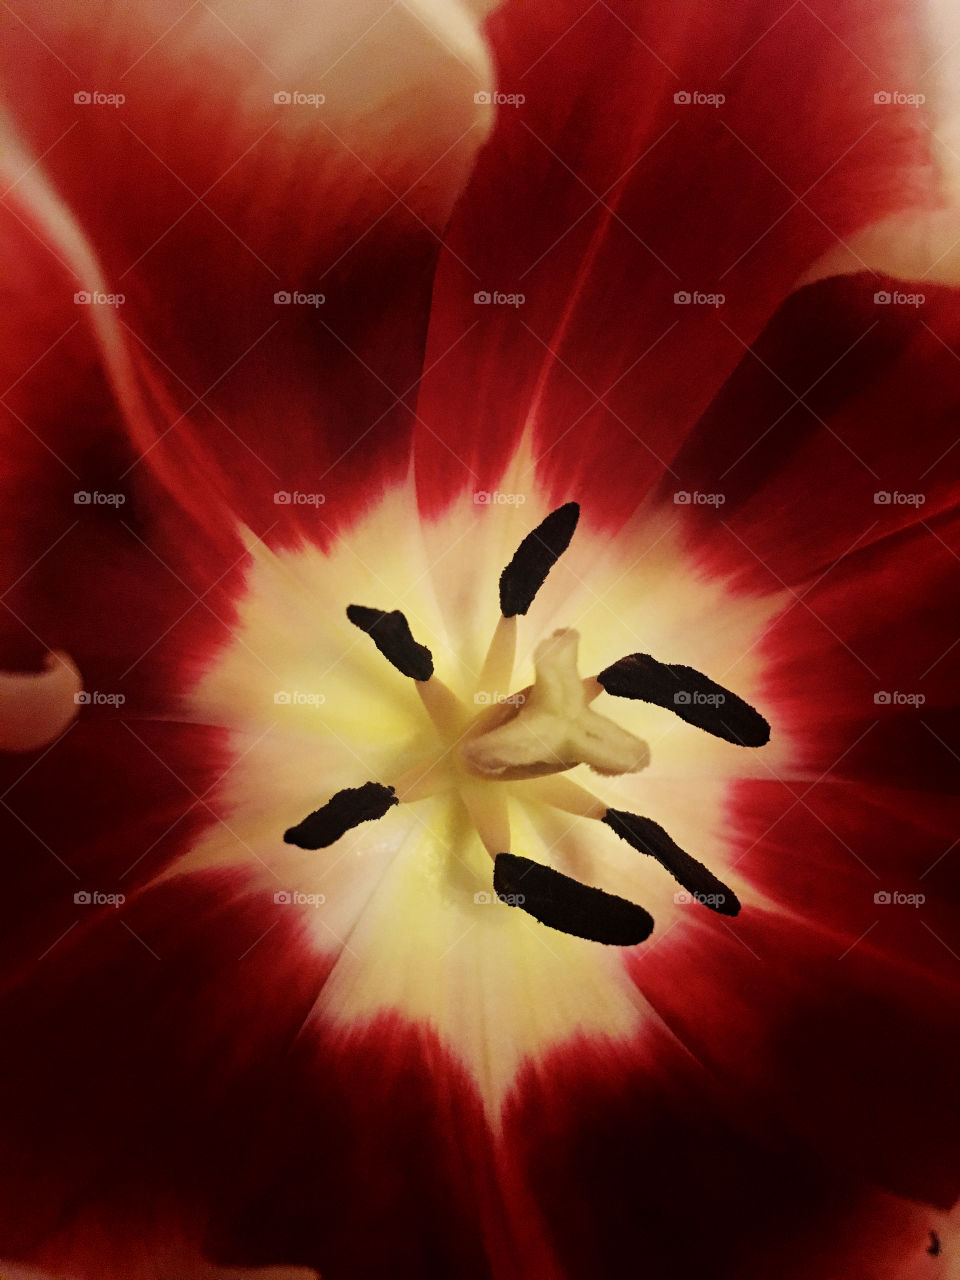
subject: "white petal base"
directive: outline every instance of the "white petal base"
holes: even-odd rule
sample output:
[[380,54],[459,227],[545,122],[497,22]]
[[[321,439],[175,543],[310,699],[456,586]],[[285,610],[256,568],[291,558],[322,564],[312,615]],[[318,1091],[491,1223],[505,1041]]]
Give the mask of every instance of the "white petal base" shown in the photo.
[[[405,612],[415,638],[433,651],[437,675],[466,704],[472,703],[499,614],[496,580],[518,542],[550,509],[538,493],[519,509],[459,504],[436,525],[419,526],[412,484],[389,493],[325,554],[312,547],[277,555],[254,542],[237,634],[188,698],[188,716],[235,728],[237,757],[215,800],[230,826],[214,825],[173,870],[176,875],[211,867],[244,868],[250,893],[262,895],[266,911],[298,912],[308,943],[320,954],[338,957],[311,1016],[347,1033],[386,1010],[429,1025],[475,1077],[494,1125],[520,1068],[579,1035],[625,1041],[656,1016],[625,971],[622,951],[552,931],[492,895],[492,864],[462,799],[454,792],[396,806],[381,820],[359,826],[326,851],[304,852],[283,843],[282,832],[343,788],[373,780],[390,784],[438,745],[437,733],[412,681],[396,673],[344,613],[350,602]],[[588,507],[578,532],[518,629],[515,690],[531,684],[536,645],[559,626],[575,626],[581,635],[581,671],[593,672],[637,649],[699,668],[760,704],[763,673],[757,642],[784,599],[751,599],[698,576],[672,531],[675,512],[643,512],[617,541],[591,535]],[[762,898],[732,870],[725,806],[729,785],[743,776],[784,776],[791,760],[787,735],[775,724],[771,744],[749,753],[698,731],[660,708],[601,695],[604,716],[650,745],[650,767],[639,775],[602,779],[582,765],[569,773],[610,805],[650,816],[734,889],[747,911]],[[647,907],[657,922],[650,945],[669,947],[688,928],[706,927],[706,909],[674,900],[678,887],[652,859],[638,855],[599,823],[535,803],[525,781],[489,783],[473,778],[471,787],[494,787],[508,802],[511,852],[540,861]],[[482,805],[490,841],[500,839],[497,813]],[[475,699],[482,708],[505,688]],[[444,590],[459,578],[471,591]]]

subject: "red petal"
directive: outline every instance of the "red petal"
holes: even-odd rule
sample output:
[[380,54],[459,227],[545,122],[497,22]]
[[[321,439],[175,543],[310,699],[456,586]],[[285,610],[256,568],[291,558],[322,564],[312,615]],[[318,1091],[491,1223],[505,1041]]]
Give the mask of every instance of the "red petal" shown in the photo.
[[958,618],[955,591],[958,516],[949,516],[880,541],[845,560],[806,591],[800,604],[787,595],[787,609],[773,625],[763,645],[770,656],[770,695],[779,700],[802,753],[803,769],[881,786],[930,793],[955,791],[957,736],[951,653],[956,642]]
[[[718,17],[714,4],[683,8],[600,5],[506,6],[490,24],[502,92],[525,95],[526,103],[499,107],[496,132],[454,217],[438,276],[417,435],[422,501],[434,510],[462,488],[492,489],[524,426],[534,429],[533,450],[558,495],[602,491],[609,522],[624,519],[671,461],[676,449],[802,272],[825,248],[885,211],[931,200],[917,110],[874,104],[877,83],[910,86],[916,35],[892,4],[864,19],[861,5],[842,2],[819,5],[740,4]],[[522,305],[472,305],[478,290],[525,295]],[[678,291],[726,295],[724,306],[674,304]],[[676,91],[726,94],[721,107],[674,102]]]
[[[708,573],[735,573],[743,586],[766,591],[784,584],[797,589],[822,575],[828,585],[841,558],[851,554],[850,564],[873,563],[872,545],[904,547],[912,529],[937,528],[956,501],[955,407],[960,397],[960,303],[955,292],[928,287],[922,305],[874,304],[875,291],[893,283],[860,277],[823,282],[793,296],[754,345],[676,456],[673,464],[685,490],[722,495],[721,507],[692,504],[676,512],[688,522]],[[659,489],[663,501],[672,502],[677,480],[666,474]],[[929,535],[929,553],[934,555],[940,534]]]
[[[673,952],[639,961],[635,971],[645,993],[683,1043],[718,1077],[746,1118],[747,1131],[775,1132],[796,1151],[808,1150],[847,1178],[946,1207],[957,1198],[958,1179],[952,1152],[956,1149],[957,1126],[947,1115],[958,1064],[950,1002],[956,1000],[955,979],[938,991],[931,989],[926,973],[900,954],[890,962],[871,941],[815,929],[777,913],[753,913],[730,929],[729,937],[680,938]],[[895,951],[910,929],[910,951],[943,973],[935,954],[938,944],[915,919],[904,925],[879,923],[876,930]],[[694,975],[684,996],[676,992],[677,971]],[[803,857],[803,845],[790,840],[792,858]],[[890,905],[890,912],[913,909]],[[862,925],[864,934],[875,914]]]
[[[9,10],[1,16],[6,77],[17,85],[16,118],[30,154],[15,166],[15,201],[29,206],[41,174],[47,174],[95,252],[84,264],[65,242],[67,228],[34,227],[56,273],[58,257],[76,275],[67,288],[125,295],[123,304],[73,307],[72,319],[93,322],[148,393],[149,413],[126,414],[134,442],[172,491],[202,519],[220,496],[256,525],[306,523],[318,537],[322,528],[315,505],[287,512],[273,503],[276,492],[322,494],[331,505],[347,498],[358,479],[401,470],[412,408],[405,399],[418,378],[438,235],[486,128],[472,94],[487,80],[486,54],[474,26],[459,6],[435,7],[422,19],[407,8],[374,3],[323,12],[293,1],[267,16],[238,3],[212,9],[159,3],[120,13],[112,4],[72,10],[38,0],[21,15]],[[324,107],[274,103],[277,90],[327,95]],[[325,296],[323,305],[275,305],[274,294]],[[75,100],[77,94],[124,95],[123,103]]]
[[[783,1127],[753,1106],[751,1097],[726,1098],[709,1061],[705,1069],[693,1058],[678,1058],[675,1044],[648,1038],[644,1047],[583,1045],[557,1055],[526,1079],[510,1120],[513,1153],[541,1206],[560,1250],[566,1277],[611,1279],[643,1272],[676,1280],[698,1275],[725,1280],[770,1280],[772,1258],[776,1274],[794,1280],[885,1280],[891,1258],[922,1260],[929,1238],[930,1213],[863,1185],[802,1141],[786,1149],[778,1137]],[[730,992],[706,989],[700,994],[726,1002]],[[783,1094],[781,1107],[793,1109],[797,1094]],[[756,973],[762,965],[743,952]],[[704,956],[708,974],[714,961]]]
[[[35,834],[15,837],[23,896],[10,895],[9,968],[25,981],[4,996],[10,1148],[17,1174],[3,1189],[4,1249],[25,1256],[46,1240],[50,1266],[79,1262],[100,1280],[105,1243],[200,1231],[221,1256],[311,1263],[326,1275],[621,1276],[629,1269],[767,1280],[772,1255],[784,1277],[884,1276],[881,1245],[911,1259],[925,1244],[915,1209],[863,1189],[864,1179],[944,1203],[956,1186],[943,1154],[956,1137],[943,1113],[955,1071],[955,1032],[929,977],[954,995],[948,954],[908,916],[852,947],[870,878],[845,862],[847,844],[876,845],[878,872],[904,866],[893,840],[932,860],[952,817],[945,806],[843,786],[818,792],[781,823],[782,855],[763,824],[792,802],[775,784],[745,788],[744,858],[773,901],[822,918],[813,928],[770,910],[737,920],[735,936],[719,921],[635,959],[637,983],[698,1060],[664,1034],[615,1050],[585,1043],[528,1073],[511,1111],[502,1150],[489,1138],[474,1088],[428,1033],[387,1018],[342,1037],[300,1030],[327,970],[289,918],[275,925],[236,876],[211,874],[145,891],[122,915],[109,907],[70,926],[73,881],[54,855],[84,871],[117,876],[137,856],[137,885],[167,865],[209,813],[193,801],[223,772],[225,742],[213,731],[152,728],[138,745],[124,727],[79,725],[14,786],[10,801]],[[558,479],[608,494],[611,522],[629,512],[663,469],[620,425],[614,411],[658,453],[683,436],[744,350],[712,315],[685,319],[610,395],[611,412],[585,407],[592,398],[513,317],[484,312],[483,346],[470,334],[446,357],[471,320],[456,262],[444,265],[424,424],[490,483],[531,406],[544,444],[581,416],[547,462]],[[79,529],[78,554],[46,554],[21,604],[31,632],[78,642],[85,666],[106,681],[164,627],[144,694],[169,696],[224,633],[220,617],[192,626],[201,590],[227,620],[236,569],[229,554],[162,509],[151,477],[138,482],[134,527],[189,586],[179,586],[141,541],[123,542],[109,510]],[[873,709],[837,666],[837,635],[897,680],[903,653],[931,662],[947,639],[920,608],[924,592],[941,590],[956,532],[945,517],[935,527],[948,555],[893,512],[892,536],[810,592],[819,619],[772,636],[774,697],[797,701],[811,758],[827,768]],[[659,166],[610,197],[619,217],[639,221],[686,272],[716,272],[746,247],[742,288],[723,317],[748,343],[828,235],[813,215],[795,209],[752,251],[747,240],[781,210],[773,180],[747,205],[739,144],[720,144],[708,131],[681,124],[650,153]],[[859,94],[873,86],[805,5],[780,15],[752,10],[692,51],[665,25],[648,43],[692,76],[718,72],[727,42],[743,50],[742,134],[762,154],[768,121],[782,122],[780,65],[801,46],[834,89],[845,70],[844,118],[802,139],[783,167],[798,191],[854,142],[870,197],[850,200],[855,175],[843,158],[809,202],[840,230],[897,203],[894,177],[914,154],[881,124],[859,144]],[[546,258],[524,319],[590,385],[604,390],[667,324],[672,283],[611,214],[590,215]],[[642,113],[626,157],[619,148],[624,99],[597,100],[598,32],[619,32],[616,16],[599,5],[568,34],[540,31],[544,77],[577,52],[568,101],[593,101],[618,147],[581,155],[571,134],[594,140],[590,115],[552,121],[552,143],[601,190],[654,139],[664,111]],[[535,143],[505,111],[477,191],[492,191],[504,145],[559,235],[592,198],[550,186]],[[802,537],[786,519],[764,547],[787,582],[802,583],[845,549],[818,517]],[[490,205],[466,203],[452,244],[459,253],[468,233],[484,246],[475,262],[525,268],[536,229],[507,234]],[[854,745],[837,777],[939,784],[941,773],[889,731],[878,755]],[[263,529],[270,501],[215,419],[205,420],[206,447],[231,463],[236,508]],[[214,401],[228,423],[250,409],[269,428],[288,407],[325,408],[300,385],[269,406],[241,381]],[[204,337],[193,314],[167,315],[158,348],[178,325],[191,337],[189,362],[224,353],[250,312]],[[309,411],[266,454],[280,467],[327,465],[326,445],[306,440]],[[99,484],[132,460],[91,392],[101,426],[85,464]],[[695,151],[723,157],[695,207],[677,208],[672,191],[688,186]],[[43,553],[71,491],[68,475],[22,542]],[[421,459],[427,484],[463,485],[463,471],[434,439]],[[383,387],[332,415],[324,441],[356,441],[355,407],[370,408]],[[587,249],[588,270],[574,280],[570,311],[558,317],[552,281]],[[610,61],[635,73],[657,61],[625,35]],[[423,285],[427,254],[408,240],[416,262],[393,281],[392,297]],[[565,112],[532,69],[530,105],[546,121]],[[521,29],[504,42],[504,67],[533,54]],[[396,368],[416,363],[417,323],[397,346]],[[729,207],[729,232],[699,217],[712,198]],[[900,1089],[908,1096],[886,1130],[875,1117]],[[871,1232],[868,1245],[836,1231],[840,1214]],[[882,611],[892,589],[902,593],[904,620],[893,625]],[[941,888],[928,921],[951,942]],[[317,347],[299,328],[291,344],[298,362]],[[346,366],[331,365],[333,390],[355,387]],[[713,568],[753,565],[743,546]],[[370,345],[394,341],[393,314]],[[136,604],[113,622],[107,606],[121,599]],[[689,376],[691,345],[704,353],[695,379]],[[50,487],[33,445],[27,463]],[[338,324],[362,315],[347,303]],[[832,884],[843,901],[822,904]],[[895,321],[889,349],[903,347]],[[145,1203],[163,1221],[143,1222]],[[598,352],[592,331],[611,336]]]

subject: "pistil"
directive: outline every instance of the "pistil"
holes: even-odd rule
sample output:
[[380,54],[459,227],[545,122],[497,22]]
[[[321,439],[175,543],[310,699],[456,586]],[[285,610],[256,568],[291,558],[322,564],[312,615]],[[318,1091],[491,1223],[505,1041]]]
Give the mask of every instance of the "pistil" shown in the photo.
[[481,723],[476,732],[467,735],[458,752],[466,770],[478,777],[496,780],[518,780],[568,770],[583,762],[602,774],[621,774],[639,771],[649,763],[649,749],[644,742],[588,707],[583,683],[577,671],[578,632],[566,629],[556,631],[538,646],[534,657],[536,680],[526,695],[518,695],[504,721],[488,729]]

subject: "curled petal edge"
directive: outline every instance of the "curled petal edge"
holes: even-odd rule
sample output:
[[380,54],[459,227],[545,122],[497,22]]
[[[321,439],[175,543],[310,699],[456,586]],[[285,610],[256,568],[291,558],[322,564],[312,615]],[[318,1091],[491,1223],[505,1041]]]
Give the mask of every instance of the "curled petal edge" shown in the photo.
[[46,747],[68,728],[79,712],[81,704],[76,697],[83,689],[83,681],[79,671],[68,654],[58,651],[47,654],[43,671],[30,673],[0,671],[0,750],[8,752],[28,752]]

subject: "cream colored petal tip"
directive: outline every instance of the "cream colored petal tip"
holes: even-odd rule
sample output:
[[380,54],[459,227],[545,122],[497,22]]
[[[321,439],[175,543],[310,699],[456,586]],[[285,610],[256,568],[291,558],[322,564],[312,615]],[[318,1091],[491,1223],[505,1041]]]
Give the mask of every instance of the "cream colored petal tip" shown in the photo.
[[[960,283],[960,9],[954,0],[924,0],[908,9],[918,27],[920,74],[916,86],[878,85],[878,112],[895,108],[898,97],[915,106],[918,128],[929,149],[932,186],[928,206],[893,213],[872,222],[844,240],[839,240],[797,281],[797,288],[834,276],[868,271],[912,283],[957,287]],[[911,303],[925,301],[923,293],[913,288]],[[922,92],[904,92],[918,87]]]
[[11,752],[27,752],[40,749],[50,744],[69,726],[80,711],[78,697],[84,685],[77,667],[65,652],[52,652],[47,655],[44,670],[32,673],[14,672],[0,672],[0,750]]

